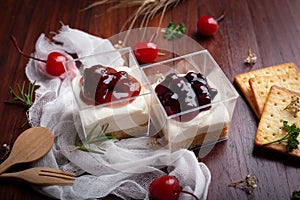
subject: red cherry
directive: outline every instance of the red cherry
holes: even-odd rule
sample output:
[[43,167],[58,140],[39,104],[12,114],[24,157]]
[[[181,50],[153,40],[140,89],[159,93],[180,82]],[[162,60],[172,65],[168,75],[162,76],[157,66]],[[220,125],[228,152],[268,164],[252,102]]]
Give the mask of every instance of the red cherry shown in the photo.
[[14,36],[10,35],[11,39],[14,45],[20,54],[28,58],[29,58],[42,62],[46,63],[46,72],[50,75],[55,76],[59,76],[65,72],[65,70],[62,62],[68,60],[66,56],[64,54],[57,52],[51,52],[48,56],[46,61],[42,59],[37,58],[30,55],[25,54],[19,47],[17,41]]
[[63,62],[68,60],[66,56],[64,54],[57,52],[50,52],[52,53],[48,54],[46,65],[46,72],[51,75],[54,76],[59,76],[65,72],[65,71],[64,67]]
[[219,26],[217,21],[213,17],[207,16],[203,16],[199,18],[197,24],[198,31],[203,35],[207,36],[211,36],[215,34],[218,30]]
[[188,194],[195,198],[195,200],[199,200],[199,198],[197,196],[190,192],[182,190],[181,189],[178,179],[175,177],[166,175],[156,179],[150,184],[149,189],[149,191],[151,199],[156,200],[178,200],[179,198],[180,193],[183,193]]
[[158,55],[158,47],[155,43],[143,41],[139,42],[137,42],[134,46],[133,51],[134,49],[134,54],[138,61],[139,61],[142,63],[153,63],[157,57]]
[[153,200],[178,200],[181,189],[177,178],[173,176],[168,176],[166,175],[156,179],[151,183],[149,187],[149,191],[150,195]]
[[222,20],[223,19],[225,15],[224,12],[216,19],[210,16],[203,16],[199,18],[197,22],[197,26],[199,33],[200,33],[205,36],[211,36],[217,33],[217,32],[219,28],[218,22]]

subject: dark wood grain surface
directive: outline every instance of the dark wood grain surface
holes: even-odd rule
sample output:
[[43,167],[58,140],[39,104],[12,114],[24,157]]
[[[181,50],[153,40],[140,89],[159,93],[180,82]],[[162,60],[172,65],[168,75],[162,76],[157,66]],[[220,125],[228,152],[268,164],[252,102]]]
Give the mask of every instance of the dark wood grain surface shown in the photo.
[[[235,75],[255,69],[287,62],[293,62],[300,67],[300,0],[185,0],[175,8],[167,11],[162,26],[166,26],[170,21],[187,24],[187,34],[201,44],[204,48],[208,49],[230,80],[232,82]],[[26,52],[34,52],[35,42],[42,32],[49,36],[51,31],[58,31],[62,23],[100,37],[107,38],[118,33],[126,20],[136,8],[124,8],[106,12],[108,8],[115,4],[111,3],[82,12],[79,10],[96,1],[82,0],[0,0],[0,40],[1,44],[0,55],[0,73],[1,77],[0,98],[0,158],[4,155],[5,150],[1,145],[6,144],[13,145],[15,138],[26,128],[21,128],[22,123],[26,120],[25,113],[20,106],[2,103],[10,98],[9,87],[26,80],[24,68],[28,60],[17,53],[9,38],[11,33],[18,39],[20,47]],[[300,190],[300,161],[255,148],[253,142],[258,124],[258,120],[241,93],[237,104],[230,129],[229,140],[218,144],[205,158],[201,159],[211,170],[212,178],[208,196],[208,200],[225,199],[255,199],[260,200],[269,199],[276,200],[289,199],[293,190]],[[47,199],[46,197],[36,192],[28,185],[15,182],[0,181],[0,199],[20,200]],[[225,19],[221,21],[218,33],[212,37],[203,37],[196,34],[196,23],[199,16],[208,14],[217,17],[224,9],[226,14]],[[258,187],[251,196],[242,191],[227,186],[231,181],[243,178],[248,174],[255,175],[258,179]],[[257,63],[251,67],[243,64],[249,47],[258,57]],[[150,21],[149,26],[157,26],[159,22],[159,16]]]

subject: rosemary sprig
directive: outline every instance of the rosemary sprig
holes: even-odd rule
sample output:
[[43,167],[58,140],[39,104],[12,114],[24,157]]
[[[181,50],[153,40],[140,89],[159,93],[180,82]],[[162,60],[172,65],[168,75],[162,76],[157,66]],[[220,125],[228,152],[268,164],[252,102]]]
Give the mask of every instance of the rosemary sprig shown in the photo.
[[6,103],[20,103],[25,106],[25,109],[28,109],[33,103],[33,94],[35,87],[35,85],[36,81],[35,81],[32,83],[28,83],[27,90],[25,89],[26,85],[26,84],[25,80],[22,85],[18,84],[18,83],[16,84],[17,90],[16,92],[11,86],[10,88],[10,92],[13,97],[11,100],[6,101]]
[[[77,136],[75,142],[75,148],[70,151],[72,152],[76,150],[80,150],[93,153],[103,154],[105,151],[105,150],[101,148],[96,144],[100,144],[105,141],[111,139],[115,139],[115,137],[110,134],[106,134],[109,124],[107,123],[100,127],[100,130],[98,134],[96,135],[93,134],[93,133],[98,126],[100,124],[96,124],[92,129],[87,135],[87,137],[83,140],[80,139],[78,135]],[[91,143],[92,144],[95,144],[99,150],[97,150],[90,148]]]

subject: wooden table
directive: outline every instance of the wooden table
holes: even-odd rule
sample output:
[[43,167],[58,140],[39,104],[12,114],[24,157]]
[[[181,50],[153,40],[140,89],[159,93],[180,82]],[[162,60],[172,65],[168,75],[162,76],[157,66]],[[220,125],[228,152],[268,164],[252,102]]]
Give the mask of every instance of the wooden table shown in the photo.
[[[300,1],[295,0],[185,0],[175,8],[166,12],[162,25],[165,28],[170,21],[187,24],[187,34],[209,51],[232,82],[235,75],[255,69],[287,62],[293,62],[300,67]],[[26,52],[34,52],[35,43],[40,34],[59,30],[62,23],[100,37],[107,38],[119,32],[126,19],[136,8],[122,8],[100,15],[114,4],[110,3],[106,5],[93,8],[84,12],[80,12],[81,9],[94,2],[89,0],[0,0],[0,39],[1,43],[0,58],[1,89],[0,120],[1,129],[0,140],[0,157],[4,155],[5,150],[1,145],[6,144],[12,145],[15,139],[26,128],[20,128],[26,118],[24,110],[18,106],[2,103],[6,100],[11,98],[9,87],[26,80],[24,69],[28,59],[19,55],[9,39],[11,33],[18,39],[20,47]],[[212,178],[208,196],[208,200],[223,199],[289,199],[293,190],[300,190],[300,161],[255,148],[253,142],[258,124],[258,120],[241,93],[237,104],[230,129],[229,140],[216,145],[214,149],[202,160],[211,170]],[[25,184],[4,181],[0,181],[0,199],[32,199],[47,199],[35,191]],[[196,34],[196,23],[199,16],[207,14],[215,16],[219,15],[224,9],[226,13],[225,19],[220,22],[220,29],[216,35],[208,38],[200,37]],[[240,190],[228,187],[228,183],[243,178],[248,174],[255,175],[258,179],[258,187],[251,196]],[[248,48],[255,52],[258,58],[257,63],[252,67],[244,65],[243,61],[247,55]],[[159,15],[150,22],[148,26],[157,26],[159,22]]]

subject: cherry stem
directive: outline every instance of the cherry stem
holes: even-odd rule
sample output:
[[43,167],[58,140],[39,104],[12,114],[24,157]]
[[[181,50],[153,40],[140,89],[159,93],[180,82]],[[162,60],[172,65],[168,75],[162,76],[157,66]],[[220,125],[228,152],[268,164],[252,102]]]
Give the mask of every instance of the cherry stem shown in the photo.
[[196,195],[192,193],[187,191],[182,190],[177,193],[183,193],[188,194],[192,196],[197,200],[200,200]]
[[225,15],[225,11],[222,11],[221,15],[215,20],[218,22],[219,22],[224,19]]
[[46,61],[32,56],[28,55],[24,53],[23,52],[20,48],[19,49],[18,43],[15,37],[11,35],[10,37],[14,45],[20,54],[28,58],[29,58],[39,61],[46,63]]
[[149,41],[149,42],[153,42],[156,37],[156,33],[153,33]]

